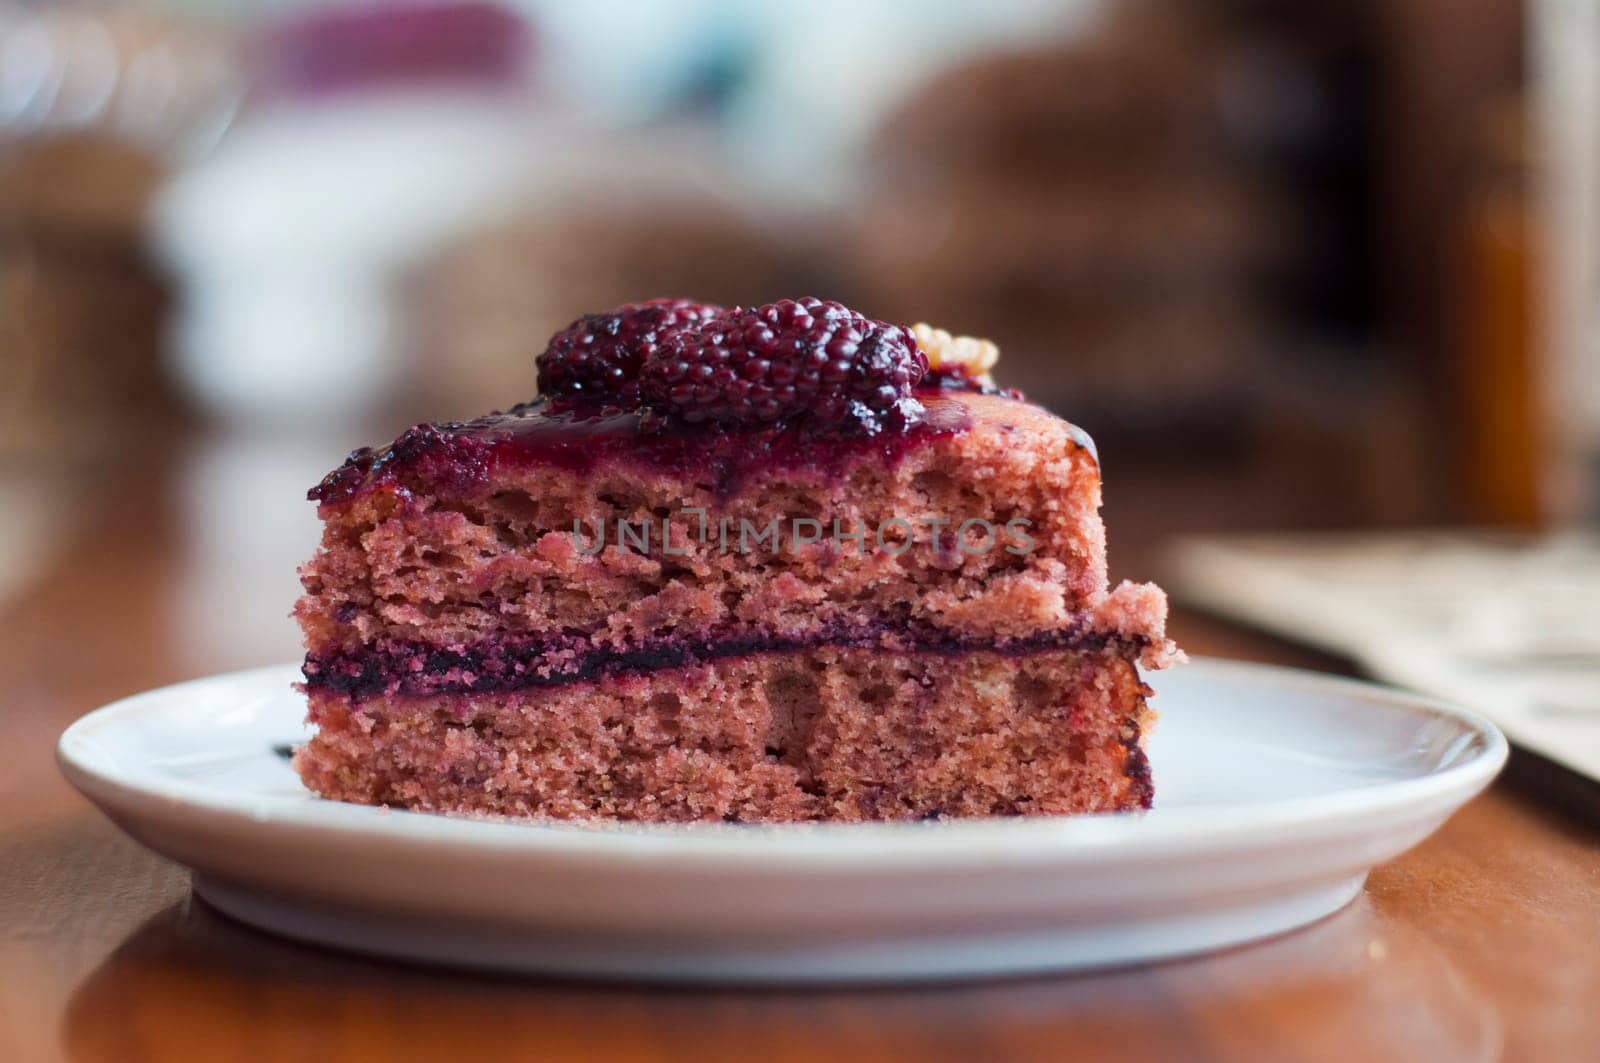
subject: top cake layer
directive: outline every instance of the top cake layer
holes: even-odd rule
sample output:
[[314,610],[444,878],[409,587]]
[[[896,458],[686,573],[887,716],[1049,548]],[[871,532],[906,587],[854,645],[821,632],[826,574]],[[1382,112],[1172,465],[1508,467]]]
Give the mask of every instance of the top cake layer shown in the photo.
[[542,647],[623,650],[685,639],[775,638],[803,641],[880,631],[958,642],[1109,636],[1164,653],[1164,597],[1148,585],[1107,589],[1098,464],[1089,438],[1074,426],[1021,399],[972,389],[919,387],[921,413],[904,431],[841,438],[781,425],[764,431],[654,430],[637,414],[564,411],[539,402],[475,421],[413,428],[382,451],[360,451],[312,492],[326,526],[321,550],[301,572],[307,593],[297,607],[313,665],[417,644],[458,651],[511,637],[535,657]]

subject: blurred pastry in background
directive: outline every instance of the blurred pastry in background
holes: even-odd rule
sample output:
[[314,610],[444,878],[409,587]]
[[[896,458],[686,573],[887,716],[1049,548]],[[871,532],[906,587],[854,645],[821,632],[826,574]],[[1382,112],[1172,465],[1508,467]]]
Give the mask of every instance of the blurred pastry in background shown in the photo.
[[856,241],[864,302],[892,318],[919,308],[965,331],[994,337],[1013,353],[1009,382],[1096,425],[1105,412],[1117,426],[1181,423],[1186,417],[1228,421],[1244,417],[1273,333],[1256,281],[1283,250],[1281,204],[1230,133],[1223,90],[1232,55],[1208,14],[1191,5],[1119,5],[1095,32],[1033,49],[985,56],[938,74],[885,122]]
[[209,25],[136,9],[134,8],[0,9],[0,63],[7,72],[0,93],[0,376],[0,456],[87,458],[111,446],[126,448],[131,434],[158,429],[175,408],[160,365],[162,328],[170,301],[167,285],[144,251],[146,211],[172,160],[205,148],[229,118],[236,88],[229,37]]
[[147,419],[170,405],[160,370],[160,329],[168,303],[168,291],[140,248],[140,225],[144,204],[161,176],[160,162],[138,148],[86,134],[6,148],[0,156],[0,376],[0,455],[27,459],[47,454],[82,457],[110,441],[119,422]]
[[590,308],[639,300],[641,293],[699,293],[721,305],[757,305],[772,300],[774,292],[799,289],[806,274],[804,251],[785,238],[786,229],[761,220],[738,203],[664,165],[652,173],[627,176],[611,167],[613,178],[632,186],[623,195],[594,195],[602,176],[551,187],[517,215],[471,232],[425,262],[408,278],[404,329],[411,347],[407,370],[419,401],[415,416],[467,417],[526,390],[527,367],[549,336]]

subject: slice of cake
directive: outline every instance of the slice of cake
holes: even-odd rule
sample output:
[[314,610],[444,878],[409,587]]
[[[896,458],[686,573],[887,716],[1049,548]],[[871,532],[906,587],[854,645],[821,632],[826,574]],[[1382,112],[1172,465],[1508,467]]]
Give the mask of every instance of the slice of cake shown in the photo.
[[811,299],[733,310],[663,299],[585,317],[557,335],[539,360],[539,400],[469,422],[417,425],[382,450],[359,450],[311,492],[326,528],[296,611],[306,637],[305,686],[317,734],[294,758],[306,786],[328,798],[433,811],[573,819],[765,821],[907,819],[1149,808],[1153,790],[1142,742],[1150,721],[1137,665],[1160,666],[1176,654],[1164,636],[1165,598],[1153,585],[1107,586],[1097,455],[1084,432],[988,381],[993,345],[869,320],[835,303]]

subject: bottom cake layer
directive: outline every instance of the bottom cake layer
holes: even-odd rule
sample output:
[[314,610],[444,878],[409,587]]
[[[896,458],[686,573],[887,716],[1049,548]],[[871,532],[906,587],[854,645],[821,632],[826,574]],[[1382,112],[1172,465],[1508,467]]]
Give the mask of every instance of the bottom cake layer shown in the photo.
[[822,647],[808,651],[729,658],[709,664],[524,691],[353,699],[328,689],[310,690],[310,717],[320,731],[293,759],[308,788],[327,798],[432,811],[539,818],[692,821],[879,820],[1147,809],[1153,793],[1140,737],[1146,720],[1145,689],[1131,660],[1115,651],[1044,650],[1028,653],[892,653],[879,649]]

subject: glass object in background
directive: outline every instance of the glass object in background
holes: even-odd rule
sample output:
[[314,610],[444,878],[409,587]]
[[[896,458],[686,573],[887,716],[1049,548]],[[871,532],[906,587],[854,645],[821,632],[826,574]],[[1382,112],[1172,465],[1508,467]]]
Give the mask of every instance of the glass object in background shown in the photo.
[[1472,524],[1531,529],[1542,524],[1545,516],[1539,495],[1539,437],[1547,406],[1537,387],[1532,276],[1534,238],[1528,186],[1525,103],[1519,95],[1486,108],[1479,120],[1472,168],[1473,178],[1464,191],[1460,254],[1455,258],[1460,296],[1454,303],[1461,348],[1459,403],[1460,451],[1456,457],[1462,517]]
[[398,397],[403,377],[394,293],[403,272],[450,239],[506,211],[517,199],[545,144],[529,83],[530,30],[519,17],[494,4],[430,3],[311,10],[258,37],[256,83],[249,105],[210,157],[182,173],[162,195],[158,243],[183,280],[185,299],[173,346],[180,377],[192,395],[217,416],[285,426],[334,416],[374,418]]
[[1547,503],[1557,519],[1600,521],[1600,4],[1592,0],[1536,0],[1531,9],[1533,55],[1542,174],[1543,237],[1541,310],[1547,368],[1543,389],[1552,413],[1545,485]]

